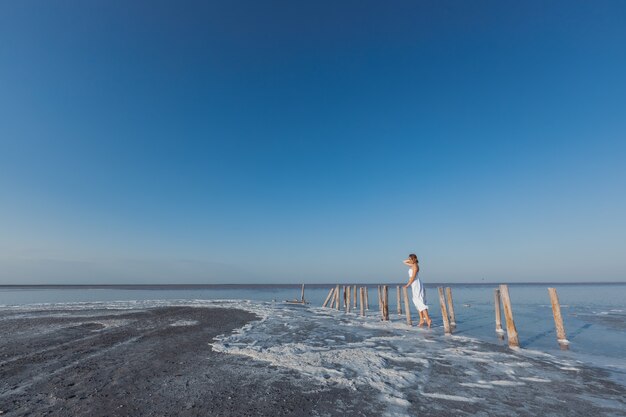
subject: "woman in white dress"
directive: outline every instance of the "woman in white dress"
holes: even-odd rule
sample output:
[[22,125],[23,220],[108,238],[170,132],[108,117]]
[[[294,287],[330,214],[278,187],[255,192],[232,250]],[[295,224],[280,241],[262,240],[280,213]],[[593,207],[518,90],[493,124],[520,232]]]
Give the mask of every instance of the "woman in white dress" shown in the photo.
[[426,323],[430,329],[432,321],[428,313],[428,307],[426,304],[425,289],[421,281],[418,277],[419,269],[419,263],[416,254],[410,254],[407,259],[402,262],[411,268],[408,271],[410,279],[405,288],[411,288],[413,301],[419,313],[419,318],[420,318],[418,326],[421,327]]

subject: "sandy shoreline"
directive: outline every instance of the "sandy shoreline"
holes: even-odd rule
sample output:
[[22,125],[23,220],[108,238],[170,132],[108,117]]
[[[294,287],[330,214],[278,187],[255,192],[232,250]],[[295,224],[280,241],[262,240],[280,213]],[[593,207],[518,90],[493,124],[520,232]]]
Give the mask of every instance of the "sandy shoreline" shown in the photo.
[[0,410],[3,416],[157,416],[172,415],[195,416],[359,415],[366,415],[355,406],[363,396],[341,388],[331,388],[299,377],[295,372],[274,367],[239,356],[213,352],[208,343],[217,335],[228,333],[256,318],[253,314],[241,310],[218,308],[166,307],[141,311],[113,310],[89,311],[79,315],[62,312],[30,312],[24,317],[0,315],[0,332],[3,336],[0,345]]

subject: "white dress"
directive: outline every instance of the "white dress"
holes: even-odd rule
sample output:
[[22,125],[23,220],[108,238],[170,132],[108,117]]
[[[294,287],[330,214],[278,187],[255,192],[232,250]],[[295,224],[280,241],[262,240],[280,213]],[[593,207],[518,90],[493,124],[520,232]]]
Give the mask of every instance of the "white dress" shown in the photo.
[[[428,307],[426,304],[425,289],[421,281],[418,276],[420,271],[418,271],[415,279],[411,285],[413,302],[415,305],[418,311],[428,310]],[[412,277],[412,269],[409,269],[408,274],[409,272],[409,277]]]

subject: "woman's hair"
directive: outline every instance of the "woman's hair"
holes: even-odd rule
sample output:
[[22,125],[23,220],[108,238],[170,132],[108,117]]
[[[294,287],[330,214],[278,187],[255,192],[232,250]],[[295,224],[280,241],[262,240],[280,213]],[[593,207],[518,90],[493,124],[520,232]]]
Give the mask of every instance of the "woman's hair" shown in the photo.
[[419,264],[419,262],[416,255],[414,254],[410,254],[408,257],[408,259],[412,261],[417,264],[418,262]]

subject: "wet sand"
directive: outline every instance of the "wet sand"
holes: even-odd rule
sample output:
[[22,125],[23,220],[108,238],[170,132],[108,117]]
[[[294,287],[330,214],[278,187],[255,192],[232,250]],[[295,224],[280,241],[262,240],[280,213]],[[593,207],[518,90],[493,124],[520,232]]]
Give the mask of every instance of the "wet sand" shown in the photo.
[[240,310],[217,308],[168,307],[143,310],[113,310],[0,312],[0,416],[243,416],[346,415],[353,416],[376,415],[368,407],[368,390],[357,392],[343,388],[331,387],[301,376],[297,372],[275,367],[237,355],[230,355],[212,351],[209,344],[215,336],[229,333],[256,318],[253,314]]

